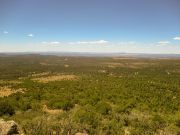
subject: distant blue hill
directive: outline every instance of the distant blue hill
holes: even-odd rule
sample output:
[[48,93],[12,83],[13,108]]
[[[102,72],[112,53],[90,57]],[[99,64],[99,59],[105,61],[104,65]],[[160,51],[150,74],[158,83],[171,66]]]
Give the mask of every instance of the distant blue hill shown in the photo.
[[180,54],[155,54],[139,53],[122,53],[124,52],[116,53],[102,53],[86,52],[2,52],[4,53],[0,53],[1,58],[2,57],[6,57],[16,55],[46,55],[63,56],[79,57],[83,56],[81,57],[129,57],[146,58],[180,58]]

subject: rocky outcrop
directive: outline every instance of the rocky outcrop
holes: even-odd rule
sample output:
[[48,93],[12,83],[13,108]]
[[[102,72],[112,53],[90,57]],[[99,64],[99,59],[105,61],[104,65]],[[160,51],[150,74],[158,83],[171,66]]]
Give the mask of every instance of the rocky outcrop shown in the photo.
[[20,133],[19,128],[18,130],[18,126],[13,120],[7,121],[2,120],[4,119],[0,119],[0,135],[23,135],[23,133]]

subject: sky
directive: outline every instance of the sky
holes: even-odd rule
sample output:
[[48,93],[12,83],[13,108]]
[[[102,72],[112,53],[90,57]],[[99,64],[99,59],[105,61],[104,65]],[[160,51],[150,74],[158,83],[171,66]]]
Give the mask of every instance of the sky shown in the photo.
[[180,54],[180,0],[0,0],[0,52],[46,52],[50,51],[63,52],[115,52],[138,53],[167,53]]

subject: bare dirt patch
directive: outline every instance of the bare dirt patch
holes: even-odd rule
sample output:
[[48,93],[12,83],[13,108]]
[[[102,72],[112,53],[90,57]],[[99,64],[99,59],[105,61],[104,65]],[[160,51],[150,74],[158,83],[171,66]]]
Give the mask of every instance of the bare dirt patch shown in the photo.
[[26,91],[22,89],[13,89],[9,87],[5,86],[6,87],[0,87],[0,97],[6,97],[11,95],[12,94],[19,92],[23,93]]
[[45,105],[43,105],[43,110],[42,108],[43,112],[45,112],[49,114],[54,114],[52,115],[58,114],[63,112],[63,110],[59,109],[50,109]]
[[21,81],[26,79],[30,77],[31,79],[31,77],[35,78],[33,77],[38,77],[47,76],[51,74],[50,72],[43,72],[39,73],[34,72],[30,73],[27,77],[20,77],[17,79],[21,80]]
[[129,60],[134,59],[138,59],[134,57],[115,57],[112,59],[117,60],[128,60],[131,59]]
[[45,66],[57,66],[59,64],[54,64],[43,62],[39,63],[40,65]]
[[141,120],[150,119],[148,118],[152,117],[148,112],[144,112],[136,110],[133,110],[129,116],[130,119],[137,119]]
[[129,64],[131,64],[137,66],[143,66],[154,65],[154,63],[146,62],[133,62]]
[[64,67],[68,68],[70,66],[68,65],[64,65]]
[[180,73],[180,69],[173,69],[175,70],[170,70],[166,72],[169,73],[167,72],[171,73]]
[[105,70],[98,70],[99,73],[107,73],[107,71]]
[[112,62],[106,62],[108,63],[103,63],[106,65],[111,68],[119,67],[123,67],[126,66],[122,63]]
[[138,68],[138,66],[136,66],[131,63],[132,64],[126,63],[120,63],[114,62],[110,62],[108,63],[104,63],[107,67],[112,68],[122,67],[123,68]]
[[50,72],[43,72],[41,73],[35,73],[30,76],[34,77],[45,76],[50,74]]
[[146,67],[154,65],[157,65],[155,63],[151,63],[141,62],[135,62],[125,63],[111,62],[105,62],[107,63],[102,63],[105,65],[110,68],[122,67],[127,68],[132,68],[137,69]]
[[53,76],[48,76],[44,77],[46,76],[42,77],[34,78],[31,80],[43,83],[46,83],[54,81],[69,80],[76,80],[77,78],[77,76],[73,75],[51,75]]

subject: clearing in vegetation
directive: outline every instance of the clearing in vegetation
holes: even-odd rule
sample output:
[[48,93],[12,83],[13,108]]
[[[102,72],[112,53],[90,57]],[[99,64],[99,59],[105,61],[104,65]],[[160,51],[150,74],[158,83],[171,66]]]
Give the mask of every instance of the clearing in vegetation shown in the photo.
[[45,76],[37,78],[34,78],[31,80],[41,82],[42,83],[46,83],[54,81],[69,80],[76,80],[77,78],[77,76],[73,75],[55,75],[51,76]]
[[6,97],[18,92],[24,93],[25,91],[22,89],[13,89],[9,87],[5,86],[6,87],[0,87],[0,97]]

